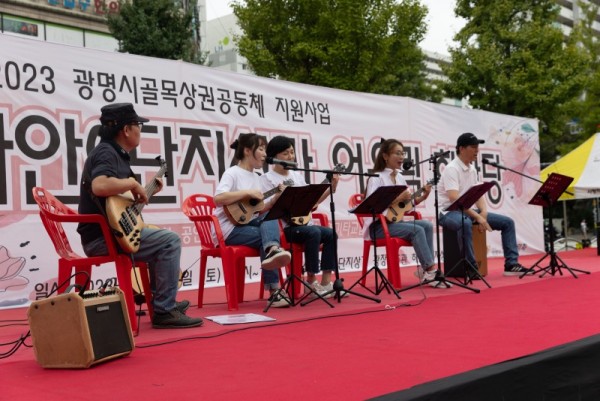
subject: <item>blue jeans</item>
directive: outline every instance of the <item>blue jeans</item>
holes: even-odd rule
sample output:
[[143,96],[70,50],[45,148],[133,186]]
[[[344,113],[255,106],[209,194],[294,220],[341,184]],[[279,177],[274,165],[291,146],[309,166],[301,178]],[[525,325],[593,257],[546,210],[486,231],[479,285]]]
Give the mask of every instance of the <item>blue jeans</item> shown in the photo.
[[[514,265],[518,263],[518,251],[516,237],[516,231],[514,221],[509,217],[493,213],[488,213],[487,222],[493,230],[501,231],[502,244],[505,261],[504,263],[505,267]],[[462,236],[464,235],[464,243],[466,244],[465,257],[473,266],[478,266],[475,260],[472,237],[472,231],[473,221],[468,215],[464,214],[464,234],[462,232],[462,225],[461,221],[462,213],[459,211],[453,211],[440,216],[440,225],[448,229],[456,232],[459,239],[458,247],[463,255],[463,241]]]
[[[141,242],[138,252],[133,255],[135,260],[147,263],[150,271],[150,279],[153,296],[153,304],[156,312],[165,313],[175,308],[177,290],[180,272],[181,240],[177,234],[165,229],[149,228],[143,228],[141,232]],[[86,256],[96,256],[107,255],[108,251],[103,236],[89,243],[82,245]]]
[[[411,222],[406,222],[402,221],[394,223],[388,223],[388,228],[390,236],[405,239],[411,242],[421,266],[426,270],[435,264],[433,248],[433,227],[432,223],[426,220],[415,220]],[[374,224],[376,238],[384,238],[383,229],[379,221],[375,221],[369,229],[372,230]]]
[[309,226],[289,226],[284,229],[285,236],[288,242],[300,244],[304,244],[305,262],[306,271],[312,274],[319,274],[319,256],[320,244],[323,244],[323,249],[321,257],[321,269],[324,271],[332,271],[335,267],[335,256],[334,252],[335,240],[332,228],[315,225]]
[[[243,245],[260,250],[260,257],[261,261],[265,259],[266,255],[266,250],[273,246],[280,246],[280,236],[278,220],[272,220],[264,221],[265,213],[257,218],[251,220],[248,224],[234,227],[233,231],[229,235],[225,241],[226,245]],[[262,270],[264,286],[266,290],[279,289],[279,274],[278,269],[270,270]]]

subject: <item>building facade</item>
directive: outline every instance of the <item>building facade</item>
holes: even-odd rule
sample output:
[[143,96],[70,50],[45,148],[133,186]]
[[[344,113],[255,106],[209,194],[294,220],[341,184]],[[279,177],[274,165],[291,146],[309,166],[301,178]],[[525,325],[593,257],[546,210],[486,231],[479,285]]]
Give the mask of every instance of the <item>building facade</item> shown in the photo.
[[0,31],[9,35],[22,35],[34,39],[76,46],[113,51],[118,50],[118,42],[110,35],[106,22],[106,13],[116,13],[119,9],[118,0],[1,0],[0,5]]

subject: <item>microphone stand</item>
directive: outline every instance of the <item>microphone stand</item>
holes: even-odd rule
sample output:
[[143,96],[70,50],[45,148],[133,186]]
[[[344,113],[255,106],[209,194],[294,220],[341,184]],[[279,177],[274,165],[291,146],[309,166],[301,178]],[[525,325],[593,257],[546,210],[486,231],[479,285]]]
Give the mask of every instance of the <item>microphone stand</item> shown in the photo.
[[[495,162],[491,162],[487,159],[482,159],[482,164],[484,165],[488,165],[496,168],[501,169],[507,170],[524,177],[538,182],[543,184],[543,181],[540,180],[534,177],[529,176],[523,173],[510,168],[499,164]],[[566,191],[564,192],[571,195],[573,195],[573,193]]]
[[437,186],[439,179],[439,174],[437,166],[438,158],[449,154],[449,151],[445,152],[434,153],[431,157],[416,164],[417,166],[428,161],[432,166],[434,177],[434,199],[435,215],[436,235],[437,257],[437,266],[436,277],[431,280],[427,280],[411,286],[398,290],[398,292],[402,292],[434,282],[438,283],[436,287],[441,286],[444,288],[448,288],[452,285],[456,285],[462,288],[470,290],[476,293],[480,293],[480,290],[476,288],[470,287],[457,281],[453,281],[447,280],[441,269],[441,259],[440,234],[438,192]]
[[[326,293],[321,295],[321,297],[325,298],[330,294],[335,293],[335,298],[341,303],[342,296],[341,292],[351,294],[380,303],[380,299],[348,290],[344,289],[343,280],[340,278],[338,262],[338,251],[337,242],[338,238],[335,220],[335,205],[333,195],[334,193],[332,180],[329,180],[331,223],[334,235],[333,247],[335,259],[334,267],[335,277],[332,290]],[[377,174],[361,173],[355,173],[343,171],[314,169],[301,168],[294,165],[290,164],[283,167],[287,170],[314,172],[318,172],[325,173],[328,177],[335,174],[346,175],[355,175],[373,177],[377,177]],[[301,303],[302,307],[314,301],[319,298],[315,298]]]
[[[534,205],[547,206],[549,218],[549,241],[550,243],[547,251],[535,264],[518,277],[521,279],[527,274],[544,272],[540,277],[550,273],[553,277],[557,271],[562,277],[562,268],[564,268],[576,278],[575,272],[590,274],[590,272],[583,270],[569,267],[556,253],[554,249],[554,232],[552,224],[553,214],[553,206],[558,198],[563,192],[573,196],[574,194],[568,191],[559,191],[553,199],[547,191],[543,191],[539,197],[544,201],[540,202],[536,195],[529,203]],[[490,162],[486,159],[482,159],[483,164],[510,171],[526,178],[542,183],[541,191],[546,183],[540,180],[494,162]],[[540,263],[548,256],[550,260],[548,266],[544,268],[540,267]],[[550,183],[553,190],[559,186],[555,183]],[[547,181],[551,181],[553,173],[548,177]],[[568,188],[569,182],[561,189]],[[536,272],[536,266],[538,269]]]

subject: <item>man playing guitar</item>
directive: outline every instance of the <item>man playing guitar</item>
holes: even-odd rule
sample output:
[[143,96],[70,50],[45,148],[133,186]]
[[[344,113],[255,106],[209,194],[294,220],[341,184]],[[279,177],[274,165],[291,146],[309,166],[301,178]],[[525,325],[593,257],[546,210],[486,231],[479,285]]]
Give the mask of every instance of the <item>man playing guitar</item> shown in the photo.
[[[84,166],[80,191],[79,214],[102,214],[106,216],[105,204],[108,197],[119,195],[128,191],[133,195],[132,203],[148,204],[148,194],[145,188],[137,181],[130,167],[130,158],[129,153],[139,145],[142,127],[148,120],[137,115],[131,103],[118,103],[104,106],[101,110],[100,143],[90,152]],[[168,230],[144,226],[141,230],[139,247],[135,255],[136,260],[145,262],[149,264],[153,296],[154,315],[151,322],[155,328],[183,328],[201,326],[203,319],[186,316],[185,312],[189,307],[189,301],[176,302],[180,266],[181,244],[179,236]],[[88,256],[100,256],[108,253],[100,228],[97,224],[82,224],[78,228],[84,252]],[[162,188],[162,182],[157,180],[158,191]],[[116,227],[112,227],[114,232],[118,232]]]

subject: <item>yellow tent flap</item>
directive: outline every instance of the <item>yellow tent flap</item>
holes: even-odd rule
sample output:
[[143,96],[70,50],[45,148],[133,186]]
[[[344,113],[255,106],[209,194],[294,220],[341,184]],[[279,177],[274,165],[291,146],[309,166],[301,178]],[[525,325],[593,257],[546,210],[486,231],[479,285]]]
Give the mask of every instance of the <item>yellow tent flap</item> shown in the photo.
[[548,176],[552,173],[557,173],[575,178],[571,184],[559,199],[560,200],[574,199],[574,195],[570,195],[566,192],[576,193],[574,188],[586,167],[587,162],[597,136],[600,135],[597,133],[589,138],[589,139],[572,151],[541,171],[540,176],[541,180],[545,181]]

